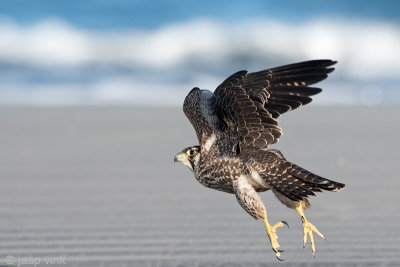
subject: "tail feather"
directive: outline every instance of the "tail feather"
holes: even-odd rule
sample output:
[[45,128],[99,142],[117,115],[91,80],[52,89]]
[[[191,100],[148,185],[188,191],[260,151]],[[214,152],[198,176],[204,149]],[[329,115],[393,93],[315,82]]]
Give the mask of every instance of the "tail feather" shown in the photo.
[[286,171],[290,174],[300,179],[305,182],[310,183],[317,186],[319,188],[324,190],[337,192],[345,188],[345,184],[333,181],[322,177],[312,173],[294,164],[292,164],[292,166]]
[[309,196],[315,196],[315,192],[321,192],[321,190],[314,184],[305,181],[286,172],[286,173],[282,174],[278,174],[273,177],[267,175],[261,174],[261,177],[267,181],[272,187],[272,188],[288,198],[294,201],[301,201],[305,199]]
[[244,161],[252,164],[254,168],[261,177],[270,187],[274,192],[284,196],[285,198],[279,199],[286,204],[287,198],[295,202],[304,200],[307,204],[307,197],[311,195],[315,197],[315,192],[321,192],[322,190],[333,191],[341,191],[345,186],[345,184],[333,181],[322,177],[312,173],[288,161],[280,151],[274,149],[270,149],[266,151],[259,150],[255,151],[248,150],[242,153],[242,155],[247,155],[247,157],[242,156]]
[[310,196],[315,196],[315,192],[322,192],[322,190],[333,191],[338,191],[342,190],[345,186],[344,184],[327,179],[314,174],[296,165],[286,161],[286,164],[290,164],[286,169],[286,171],[280,173],[276,173],[272,175],[267,173],[261,173],[260,176],[271,185],[272,189],[276,191],[290,199],[294,201],[299,201],[306,200]]

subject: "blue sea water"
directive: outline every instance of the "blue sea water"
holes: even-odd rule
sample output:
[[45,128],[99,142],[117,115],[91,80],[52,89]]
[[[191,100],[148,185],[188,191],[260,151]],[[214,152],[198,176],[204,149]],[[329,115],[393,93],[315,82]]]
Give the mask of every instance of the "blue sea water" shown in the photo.
[[396,1],[275,1],[167,1],[76,1],[40,1],[6,0],[0,2],[0,105],[180,105],[185,94],[194,86],[213,89],[230,74],[243,69],[253,71],[315,58],[331,58],[339,61],[337,69],[326,82],[321,84],[325,92],[316,99],[318,104],[373,105],[400,103],[400,94],[397,86],[400,82],[400,3]]
[[398,23],[400,19],[400,2],[393,0],[372,0],[336,1],[332,0],[322,1],[303,1],[299,0],[277,1],[268,0],[238,1],[231,1],[227,0],[215,1],[210,0],[200,1],[170,0],[164,1],[160,0],[152,1],[136,0],[132,1],[122,0],[109,1],[105,0],[93,0],[83,1],[77,0],[63,1],[41,0],[37,1],[21,0],[2,0],[0,4],[0,14],[11,17],[20,23],[27,24],[36,23],[47,17],[59,17],[80,28],[88,28],[97,30],[108,29],[155,28],[173,22],[187,21],[197,17],[206,17],[231,21],[245,20],[250,18],[259,17],[277,18],[287,21],[298,21],[307,20],[313,17],[322,17],[329,16],[373,19],[394,21]]

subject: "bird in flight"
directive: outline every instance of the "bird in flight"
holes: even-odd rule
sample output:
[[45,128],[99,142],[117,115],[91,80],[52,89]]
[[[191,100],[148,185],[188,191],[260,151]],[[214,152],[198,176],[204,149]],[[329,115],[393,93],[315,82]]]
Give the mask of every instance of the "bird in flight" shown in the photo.
[[198,182],[207,187],[235,195],[240,206],[256,220],[263,220],[275,256],[281,260],[277,233],[276,229],[288,224],[283,220],[273,225],[268,222],[266,209],[257,192],[270,190],[286,206],[297,211],[300,217],[303,228],[303,248],[309,238],[314,258],[315,250],[313,232],[324,239],[322,233],[306,219],[304,212],[310,205],[308,198],[323,190],[336,191],[343,189],[346,185],[316,175],[288,161],[279,150],[265,148],[277,142],[282,133],[277,120],[282,113],[295,109],[312,101],[311,96],[320,93],[322,89],[310,86],[326,78],[334,70],[331,66],[337,62],[330,60],[312,60],[254,72],[240,71],[232,75],[219,85],[214,92],[197,88],[192,89],[184,100],[183,110],[195,130],[200,145],[187,147],[175,156],[174,162],[181,162],[193,172]]

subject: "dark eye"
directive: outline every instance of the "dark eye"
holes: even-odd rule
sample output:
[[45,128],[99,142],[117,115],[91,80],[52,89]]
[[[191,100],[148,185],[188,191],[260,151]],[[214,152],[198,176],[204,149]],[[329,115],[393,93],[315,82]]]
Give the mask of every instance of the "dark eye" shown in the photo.
[[190,156],[192,156],[196,153],[195,152],[194,150],[190,150],[189,153]]

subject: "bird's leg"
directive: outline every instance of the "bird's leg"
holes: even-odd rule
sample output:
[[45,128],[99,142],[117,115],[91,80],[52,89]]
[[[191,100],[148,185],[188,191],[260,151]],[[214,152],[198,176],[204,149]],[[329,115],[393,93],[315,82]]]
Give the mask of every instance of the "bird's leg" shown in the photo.
[[267,216],[265,212],[264,222],[266,229],[268,237],[269,237],[272,248],[278,260],[283,260],[279,258],[280,256],[280,252],[284,252],[281,250],[279,250],[280,245],[279,245],[278,241],[278,237],[276,233],[276,229],[283,226],[284,224],[288,226],[289,227],[287,223],[285,221],[281,221],[277,223],[273,226],[270,225],[267,219]]
[[279,258],[281,250],[279,250],[278,238],[276,233],[276,229],[280,227],[284,224],[288,226],[286,222],[283,221],[279,222],[273,226],[270,225],[267,219],[267,214],[266,209],[261,199],[253,187],[248,181],[246,176],[241,175],[238,179],[233,181],[233,188],[238,202],[244,210],[250,214],[255,220],[263,219],[270,242],[273,250],[278,260],[282,260]]
[[315,258],[315,246],[314,242],[313,233],[314,232],[322,238],[326,240],[323,234],[312,224],[306,219],[303,210],[301,202],[297,202],[296,205],[296,210],[297,212],[300,216],[302,223],[304,233],[303,240],[303,248],[304,248],[307,241],[307,234],[309,238],[312,250],[314,256]]

